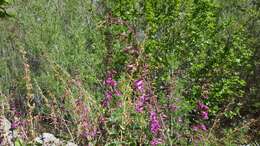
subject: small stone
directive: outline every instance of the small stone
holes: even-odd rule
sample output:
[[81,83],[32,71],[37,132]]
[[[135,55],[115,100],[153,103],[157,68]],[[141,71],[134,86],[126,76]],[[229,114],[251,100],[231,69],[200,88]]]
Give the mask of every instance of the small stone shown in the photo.
[[67,142],[66,146],[79,146],[76,144],[71,142]]
[[8,145],[12,146],[14,145],[12,141],[12,139],[16,138],[17,137],[17,133],[16,131],[12,131],[11,128],[11,122],[7,119],[4,117],[0,117],[0,133],[2,138],[3,136],[2,143],[1,141],[0,145]]
[[35,138],[35,141],[40,144],[44,144],[46,146],[61,146],[62,144],[62,142],[52,134],[50,133],[44,133],[38,137]]

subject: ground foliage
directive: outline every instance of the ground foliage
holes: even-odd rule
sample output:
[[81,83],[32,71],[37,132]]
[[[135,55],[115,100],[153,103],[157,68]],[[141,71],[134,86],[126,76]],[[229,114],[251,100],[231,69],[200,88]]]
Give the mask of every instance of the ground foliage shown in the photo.
[[[235,145],[255,142],[259,142],[260,132],[259,120],[260,96],[260,4],[257,0],[141,0],[81,0],[77,1],[63,0],[50,1],[40,0],[30,1],[15,0],[13,1],[0,1],[1,30],[0,41],[0,91],[2,111],[1,115],[7,117],[11,122],[14,129],[20,132],[19,140],[33,144],[35,136],[45,132],[49,132],[63,139],[70,140],[81,145],[89,144],[96,145],[138,145],[142,144],[159,145]],[[12,7],[15,11],[15,15],[8,15],[6,7]]]

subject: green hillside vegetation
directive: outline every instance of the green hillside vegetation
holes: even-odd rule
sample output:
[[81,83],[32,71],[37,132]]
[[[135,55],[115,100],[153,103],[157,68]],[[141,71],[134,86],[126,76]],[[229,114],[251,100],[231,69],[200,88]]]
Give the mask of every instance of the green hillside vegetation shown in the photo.
[[[50,133],[64,143],[55,145],[63,145],[69,141],[80,146],[109,145],[113,146],[130,145],[163,145],[167,146],[182,145],[230,146],[251,144],[256,145],[260,144],[260,1],[256,0],[55,0],[51,1],[41,0],[0,0],[0,101],[1,105],[0,126],[0,145],[49,145],[38,140],[43,133]],[[6,131],[1,127],[6,120],[10,122],[10,126]],[[12,133],[8,137],[8,130]]]

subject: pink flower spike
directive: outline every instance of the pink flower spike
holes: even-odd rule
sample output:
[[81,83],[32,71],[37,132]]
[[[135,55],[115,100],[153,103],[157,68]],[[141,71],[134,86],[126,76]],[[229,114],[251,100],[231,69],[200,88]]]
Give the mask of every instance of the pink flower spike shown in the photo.
[[11,125],[11,129],[13,130],[17,128],[21,125],[21,122],[19,121],[14,121],[16,122],[12,122]]
[[105,80],[105,84],[110,86],[114,87],[118,84],[117,83],[116,81],[111,78],[113,77],[109,77]]
[[159,122],[157,116],[156,112],[153,112],[153,110],[150,114],[150,130],[153,134],[157,134],[159,132],[160,128],[161,127]]
[[199,127],[201,130],[206,131],[207,129],[205,125],[204,124],[200,124]]
[[114,93],[116,96],[122,96],[121,92],[119,90],[115,90]]
[[102,102],[102,106],[105,107],[107,107],[112,99],[112,93],[109,91],[105,93],[105,97]]
[[201,114],[202,119],[206,119],[204,120],[208,119],[208,112],[202,111]]
[[204,111],[208,111],[208,109],[209,109],[207,105],[203,104],[202,102],[198,102],[197,105],[198,109]]
[[143,102],[147,101],[148,96],[144,95],[143,94],[140,98],[141,101]]
[[139,97],[136,102],[135,107],[136,111],[138,112],[142,112],[148,97],[147,95],[143,95]]
[[111,98],[112,100],[112,93],[110,92],[106,92],[105,95],[106,98],[110,100]]
[[143,112],[143,103],[139,101],[138,100],[135,106],[135,107],[136,112],[140,112],[139,113]]
[[139,79],[141,80],[136,80],[134,83],[135,87],[138,88],[141,86],[143,86],[143,80]]
[[199,130],[199,126],[197,125],[193,125],[192,128],[194,131],[198,131]]
[[141,80],[138,80],[134,81],[134,87],[140,91],[143,91],[144,89],[144,85],[143,80],[139,79]]
[[117,82],[114,80],[112,80],[110,84],[113,88],[114,87],[117,86]]

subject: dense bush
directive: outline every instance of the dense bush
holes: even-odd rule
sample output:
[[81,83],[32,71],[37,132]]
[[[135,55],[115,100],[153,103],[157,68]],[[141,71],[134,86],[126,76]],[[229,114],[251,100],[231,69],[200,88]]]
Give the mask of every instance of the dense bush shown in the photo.
[[1,116],[5,116],[12,124],[12,130],[17,131],[19,136],[14,139],[29,144],[35,144],[34,138],[45,132],[49,132],[62,139],[72,141],[80,145],[145,145],[236,145],[254,142],[259,142],[260,76],[260,53],[259,49],[260,11],[260,2],[253,0],[224,1],[206,0],[109,0],[91,1],[87,0],[75,1],[65,0],[47,1],[43,0],[31,1],[14,0],[12,4],[17,13],[16,17],[1,20],[0,25],[1,32],[0,39],[0,86]]

